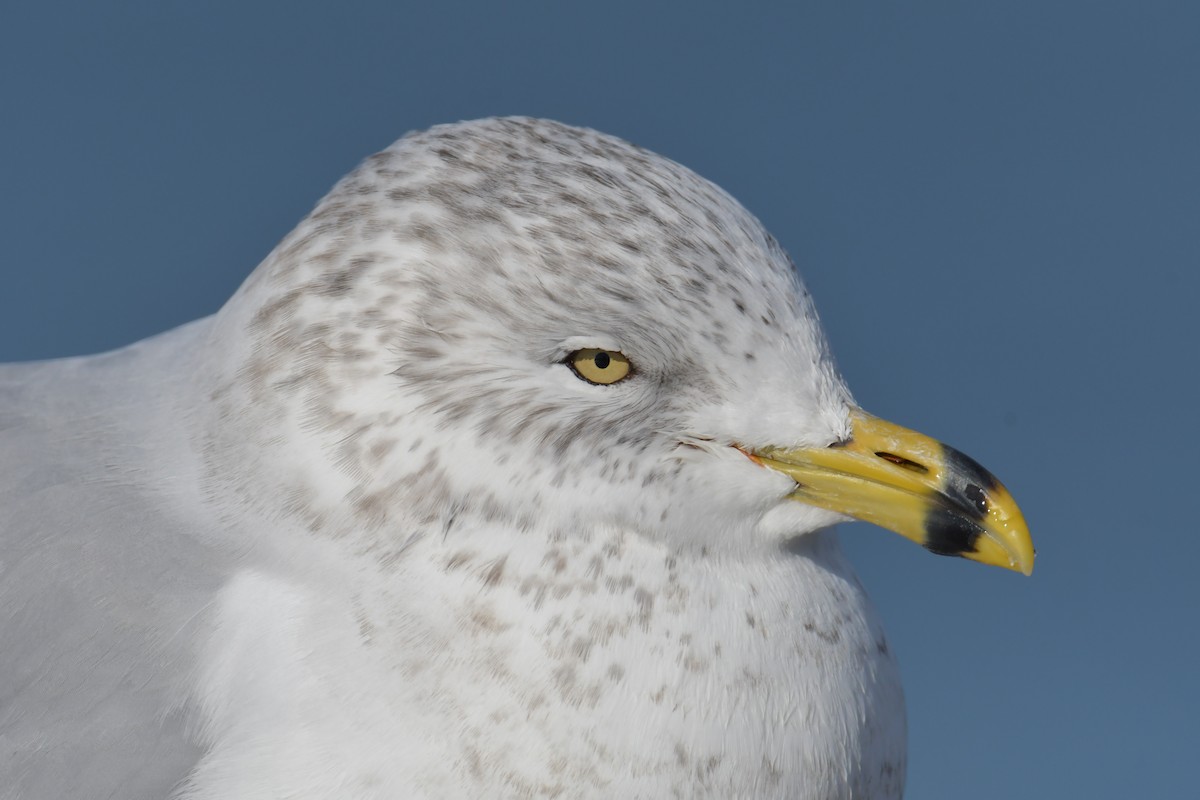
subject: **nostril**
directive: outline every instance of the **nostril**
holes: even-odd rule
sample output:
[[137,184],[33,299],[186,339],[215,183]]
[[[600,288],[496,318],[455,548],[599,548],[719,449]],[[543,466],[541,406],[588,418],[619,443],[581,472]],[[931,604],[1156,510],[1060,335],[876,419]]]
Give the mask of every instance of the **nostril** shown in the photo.
[[919,463],[895,454],[884,451],[876,451],[875,455],[896,465],[910,471],[925,474],[929,472],[928,468]]

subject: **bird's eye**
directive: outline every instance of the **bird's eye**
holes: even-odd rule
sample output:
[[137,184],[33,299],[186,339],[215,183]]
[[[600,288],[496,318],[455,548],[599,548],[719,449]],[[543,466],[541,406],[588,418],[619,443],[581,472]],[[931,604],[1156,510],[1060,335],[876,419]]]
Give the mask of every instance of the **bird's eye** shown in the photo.
[[631,364],[624,355],[616,351],[591,348],[586,348],[571,353],[566,362],[581,379],[593,384],[607,385],[615,383],[627,377],[631,371]]

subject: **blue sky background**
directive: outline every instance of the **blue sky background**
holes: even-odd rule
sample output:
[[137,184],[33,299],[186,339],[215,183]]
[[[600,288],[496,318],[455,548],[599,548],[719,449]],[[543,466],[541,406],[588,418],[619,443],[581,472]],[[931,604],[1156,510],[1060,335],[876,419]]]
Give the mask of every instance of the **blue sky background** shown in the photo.
[[599,128],[664,153],[724,186],[760,217],[792,253],[812,288],[844,373],[866,409],[951,442],[996,471],[1022,503],[1040,551],[1033,578],[926,554],[900,538],[857,523],[842,535],[884,617],[905,676],[910,712],[910,798],[1193,797],[1200,714],[1196,520],[1200,230],[1200,6],[1187,2],[828,2],[824,3],[476,2],[204,2],[5,2],[0,21],[0,361],[104,351],[212,312],[339,176],[405,132],[440,122],[498,114],[532,114]]

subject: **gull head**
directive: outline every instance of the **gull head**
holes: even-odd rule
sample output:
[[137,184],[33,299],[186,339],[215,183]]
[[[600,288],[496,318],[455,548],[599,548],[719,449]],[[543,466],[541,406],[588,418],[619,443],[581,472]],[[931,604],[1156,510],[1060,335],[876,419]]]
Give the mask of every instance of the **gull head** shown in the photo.
[[780,543],[854,515],[891,528],[932,550],[1029,572],[1034,558],[1028,533],[1010,496],[993,476],[955,450],[860,412],[835,368],[808,293],[786,253],[756,219],[720,188],[666,158],[597,132],[536,119],[505,118],[441,126],[407,136],[365,162],[336,186],[262,264],[220,314],[200,368],[212,395],[200,427],[210,485],[269,517],[301,520],[314,532],[350,538],[379,553],[393,552],[413,535],[468,525],[578,535],[597,527],[619,527],[681,551],[731,555],[778,551]]

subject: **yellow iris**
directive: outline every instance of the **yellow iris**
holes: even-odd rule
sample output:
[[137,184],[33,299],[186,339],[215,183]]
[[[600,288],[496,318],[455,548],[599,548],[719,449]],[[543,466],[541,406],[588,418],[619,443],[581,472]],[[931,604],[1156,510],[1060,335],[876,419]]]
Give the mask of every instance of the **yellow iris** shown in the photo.
[[631,371],[631,364],[621,352],[592,348],[586,348],[573,352],[568,359],[568,363],[578,376],[589,383],[604,385],[613,384],[627,377]]

